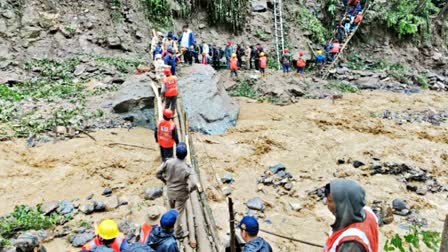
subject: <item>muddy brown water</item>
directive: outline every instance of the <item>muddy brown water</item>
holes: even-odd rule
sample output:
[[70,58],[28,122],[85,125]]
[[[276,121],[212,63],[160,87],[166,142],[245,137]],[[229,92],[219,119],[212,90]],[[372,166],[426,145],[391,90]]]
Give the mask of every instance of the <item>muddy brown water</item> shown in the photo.
[[[404,185],[391,176],[363,176],[363,169],[355,169],[350,165],[335,165],[338,158],[350,158],[368,162],[374,157],[379,157],[383,161],[404,162],[411,165],[427,169],[436,176],[442,184],[447,185],[448,161],[448,123],[438,126],[422,123],[398,125],[393,121],[380,119],[376,116],[387,109],[392,111],[436,109],[446,109],[448,104],[447,94],[428,92],[409,96],[382,92],[366,92],[359,94],[348,94],[334,104],[329,100],[301,100],[297,104],[281,107],[240,98],[241,112],[237,126],[224,135],[207,136],[193,133],[196,152],[202,174],[202,178],[221,237],[228,229],[228,217],[226,201],[218,192],[224,186],[217,182],[217,178],[230,171],[235,179],[232,195],[239,218],[247,211],[244,202],[257,195],[270,204],[264,212],[260,227],[282,234],[316,243],[323,244],[333,218],[323,203],[307,199],[307,192],[323,185],[338,175],[358,180],[366,188],[368,201],[381,200],[389,202],[398,197],[408,200],[429,222],[429,228],[440,231],[448,204],[446,193],[430,194],[422,196],[407,192]],[[86,137],[46,144],[33,148],[27,148],[23,140],[0,143],[0,214],[7,214],[18,204],[36,204],[47,201],[78,198],[82,200],[93,192],[98,200],[105,186],[116,188],[113,193],[124,197],[130,202],[113,212],[85,216],[80,214],[69,224],[76,227],[82,219],[96,224],[101,218],[129,219],[141,224],[146,210],[150,205],[163,205],[162,198],[152,202],[143,201],[144,188],[163,185],[153,177],[159,162],[159,155],[152,131],[138,128],[130,130],[124,129],[103,130],[94,134],[98,141],[94,142]],[[257,191],[256,179],[261,175],[268,165],[282,162],[297,180],[294,184],[298,197],[283,196],[278,198],[273,188],[265,187],[263,192]],[[275,251],[322,251],[308,246],[294,243],[262,233],[260,234],[272,243]],[[396,215],[394,223],[381,228],[381,243],[393,232],[405,232],[398,226],[406,221]],[[65,239],[56,239],[46,244],[49,251],[71,251]],[[126,143],[143,146],[149,149],[108,145],[113,142]],[[289,202],[300,203],[304,208],[298,212],[290,210]]]

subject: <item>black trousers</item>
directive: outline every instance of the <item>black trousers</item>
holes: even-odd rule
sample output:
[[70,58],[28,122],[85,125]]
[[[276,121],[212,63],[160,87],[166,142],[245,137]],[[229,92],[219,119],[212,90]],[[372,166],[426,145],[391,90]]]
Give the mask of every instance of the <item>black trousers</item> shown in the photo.
[[173,149],[175,148],[171,147],[173,148],[164,148],[160,146],[160,150],[162,161],[163,162],[164,162],[168,159],[173,157]]
[[174,113],[176,109],[177,96],[173,96],[171,97],[165,97],[165,109],[169,109],[173,110]]
[[256,70],[260,70],[259,63],[259,59],[255,59],[255,68]]

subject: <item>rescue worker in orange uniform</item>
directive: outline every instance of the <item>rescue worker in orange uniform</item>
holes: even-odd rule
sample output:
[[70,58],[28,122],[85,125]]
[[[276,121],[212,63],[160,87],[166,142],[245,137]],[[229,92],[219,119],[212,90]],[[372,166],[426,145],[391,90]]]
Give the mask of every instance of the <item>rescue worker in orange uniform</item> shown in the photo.
[[259,63],[260,71],[263,77],[265,76],[265,70],[267,66],[267,58],[264,52],[261,52],[259,55]]
[[344,179],[336,179],[325,186],[325,193],[327,201],[327,208],[334,214],[336,218],[329,236],[324,247],[324,252],[378,252],[379,245],[378,242],[378,221],[376,216],[371,209],[365,206],[365,191],[358,183],[352,180]]
[[333,43],[332,43],[330,51],[330,55],[331,61],[334,61],[336,57],[336,56],[340,51],[341,47],[341,43],[340,45],[339,40],[335,39]]
[[165,78],[163,82],[161,93],[165,100],[165,109],[170,109],[175,112],[178,92],[177,81],[177,77],[171,74],[171,72],[170,68],[166,68],[163,70],[166,77]]
[[302,52],[301,50],[299,53],[299,58],[297,60],[296,65],[297,69],[297,73],[298,75],[303,74],[304,74],[306,63],[305,59],[303,58],[304,54],[303,50]]
[[107,219],[102,221],[99,225],[96,230],[97,234],[93,240],[86,244],[82,247],[81,252],[89,252],[100,246],[105,246],[112,249],[114,252],[118,252],[123,251],[129,247],[128,243],[125,235],[120,232],[116,223],[116,222],[110,219]]
[[169,158],[173,158],[173,149],[174,145],[179,143],[178,135],[175,123],[171,120],[173,117],[173,111],[169,109],[163,109],[163,120],[159,121],[154,134],[156,142],[159,143],[160,147],[162,161],[165,162]]
[[237,55],[238,54],[234,53],[231,56],[230,61],[229,61],[231,73],[230,75],[231,79],[233,75],[235,75],[237,79],[238,77],[238,71],[237,73],[238,67],[238,62]]

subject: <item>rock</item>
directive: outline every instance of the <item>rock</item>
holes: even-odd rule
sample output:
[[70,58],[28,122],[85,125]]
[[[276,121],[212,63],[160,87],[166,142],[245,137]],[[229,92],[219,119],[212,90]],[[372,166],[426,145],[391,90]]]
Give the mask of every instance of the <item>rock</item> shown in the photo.
[[276,174],[281,171],[285,171],[286,169],[286,167],[282,164],[280,163],[269,167],[269,170],[274,174]]
[[410,210],[408,209],[404,209],[400,211],[394,211],[394,214],[401,216],[408,216],[410,214]]
[[299,203],[297,203],[289,202],[289,205],[293,211],[299,211],[303,208],[301,204]]
[[358,89],[367,90],[376,90],[381,88],[381,84],[379,80],[379,79],[372,77],[364,77],[355,81],[355,84],[360,88]]
[[409,206],[402,200],[398,198],[397,198],[392,201],[392,208],[395,210],[400,211],[404,209],[409,209]]
[[111,197],[105,200],[104,202],[106,210],[107,211],[112,211],[120,206],[118,197],[116,196],[112,197]]
[[154,94],[151,87],[152,80],[145,75],[133,75],[128,77],[124,83],[121,86],[120,90],[116,93],[111,102],[114,112],[117,113],[126,120],[131,121],[133,125],[155,129],[154,106]]
[[264,204],[263,200],[259,197],[255,197],[255,198],[250,199],[246,202],[246,206],[250,209],[252,210],[263,211],[265,207]]
[[408,184],[406,185],[406,189],[410,191],[415,192],[418,190],[418,187],[414,185]]
[[128,242],[132,243],[136,242],[136,239],[140,232],[140,225],[128,220],[122,220],[119,224],[119,230],[126,235]]
[[24,81],[24,79],[18,75],[18,74],[14,72],[10,72],[0,71],[0,84],[6,83],[9,84],[15,84],[20,83]]
[[221,85],[219,76],[213,68],[209,65],[193,64],[195,65],[183,69],[184,77],[179,80],[179,85],[189,122],[190,129],[207,134],[222,134],[230,127],[235,126],[239,111],[239,106],[237,102],[233,101]]
[[232,189],[229,187],[224,187],[222,190],[223,195],[226,196],[230,196],[232,193]]
[[201,24],[200,23],[198,27],[199,29],[203,29],[207,26],[206,25],[202,23]]
[[48,215],[56,210],[59,206],[59,201],[49,201],[51,202],[47,202],[43,204],[42,204],[40,208],[44,215]]
[[86,199],[87,200],[91,200],[93,198],[94,194],[91,194],[87,196]]
[[62,215],[66,215],[72,213],[74,210],[74,206],[72,202],[68,200],[64,200],[59,203],[59,207],[57,208],[57,212]]
[[266,12],[267,10],[267,1],[252,1],[252,11],[255,12]]
[[82,205],[79,207],[79,211],[80,211],[85,214],[88,215],[94,212],[95,208],[95,206],[94,202],[89,202],[89,203]]
[[108,187],[104,188],[104,189],[102,193],[102,195],[108,197],[112,195],[112,189]]
[[226,184],[230,184],[234,182],[235,180],[233,178],[232,174],[231,174],[227,172],[228,173],[223,174],[225,175],[221,177],[221,179],[222,183]]
[[345,164],[345,159],[338,159],[337,162],[338,166],[339,165]]
[[418,195],[422,195],[422,196],[426,195],[426,194],[428,190],[426,188],[422,187],[420,189],[419,187],[416,191],[416,192]]
[[393,212],[392,208],[388,207],[387,207],[385,211],[383,212],[382,217],[383,223],[387,225],[387,224],[391,224],[392,223],[394,219]]
[[86,69],[84,65],[80,65],[76,66],[74,73],[75,76],[79,76],[84,73]]
[[95,234],[93,231],[87,231],[89,232],[80,233],[76,234],[73,238],[72,236],[71,242],[72,246],[76,247],[80,247],[82,246],[94,238]]
[[165,212],[166,212],[166,209],[164,207],[156,205],[149,207],[146,211],[146,217],[150,220],[154,222],[158,222],[157,221],[161,215]]
[[290,191],[293,187],[294,186],[290,183],[286,183],[286,185],[285,183],[283,187],[288,191]]
[[162,196],[163,194],[163,190],[160,188],[150,188],[145,190],[145,200],[153,200]]
[[56,126],[54,130],[55,133],[59,135],[65,135],[67,132],[67,128],[63,126]]
[[109,48],[114,48],[112,49],[116,48],[114,49],[118,48],[121,48],[121,41],[119,37],[108,37],[107,40],[107,44]]
[[118,197],[119,206],[126,205],[128,205],[129,202],[128,201],[126,198],[120,197],[119,199]]
[[353,166],[356,168],[358,168],[365,165],[366,164],[360,161],[356,160],[353,162]]
[[93,202],[94,204],[94,211],[97,212],[101,212],[106,210],[106,206],[104,202],[102,201],[95,201]]

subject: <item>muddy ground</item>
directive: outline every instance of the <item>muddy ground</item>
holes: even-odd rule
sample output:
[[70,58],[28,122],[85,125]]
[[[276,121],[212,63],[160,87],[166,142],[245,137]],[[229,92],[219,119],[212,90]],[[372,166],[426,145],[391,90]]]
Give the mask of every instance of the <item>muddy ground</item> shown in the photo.
[[[307,193],[322,186],[335,177],[347,177],[358,180],[366,188],[368,201],[381,200],[390,202],[399,196],[420,210],[421,216],[427,218],[431,229],[440,230],[448,204],[446,193],[428,194],[424,197],[407,191],[403,183],[397,181],[397,177],[384,175],[366,176],[364,169],[355,169],[351,164],[337,165],[337,160],[343,158],[363,161],[367,163],[375,156],[383,161],[401,162],[426,169],[437,178],[443,185],[447,185],[448,123],[437,126],[426,123],[406,123],[398,126],[397,121],[382,119],[380,115],[385,111],[424,110],[431,108],[435,110],[447,110],[448,98],[444,93],[428,92],[410,95],[381,92],[364,92],[357,94],[348,94],[334,104],[329,100],[301,100],[296,104],[282,107],[240,98],[241,112],[237,127],[229,130],[226,134],[210,136],[194,134],[195,149],[202,173],[202,177],[219,231],[222,236],[228,230],[226,201],[219,191],[226,186],[217,182],[217,178],[229,171],[236,180],[231,186],[238,220],[246,211],[245,200],[259,195],[268,205],[262,216],[261,227],[286,235],[322,244],[333,218],[322,202],[308,197]],[[126,218],[140,224],[143,220],[146,209],[152,205],[163,205],[162,198],[152,202],[143,200],[143,189],[162,185],[154,176],[155,169],[160,161],[151,130],[137,128],[129,131],[125,129],[102,130],[94,134],[97,143],[86,137],[40,145],[34,148],[27,148],[24,139],[0,144],[0,164],[2,171],[0,178],[0,214],[5,214],[18,204],[35,204],[52,200],[72,199],[79,198],[81,202],[92,192],[98,199],[105,185],[113,188],[115,194],[127,199],[130,203],[113,212],[88,215],[76,215],[71,225],[76,226],[82,219],[95,222],[106,216],[119,219]],[[277,197],[274,189],[266,186],[263,192],[257,191],[256,179],[262,175],[267,166],[282,162],[297,180],[293,185],[297,195]],[[273,245],[275,251],[321,251],[270,236],[262,233]],[[404,232],[399,224],[406,224],[404,218],[395,216],[395,222],[381,228],[381,243],[393,232]],[[47,244],[49,251],[62,251],[70,245],[61,237]],[[148,149],[110,145],[110,143],[125,143],[143,146]],[[289,202],[300,203],[303,208],[298,212],[290,210]]]

